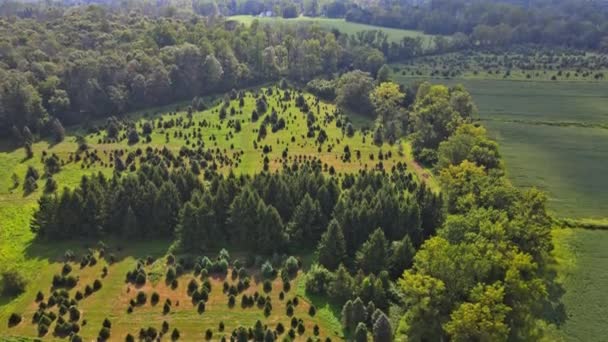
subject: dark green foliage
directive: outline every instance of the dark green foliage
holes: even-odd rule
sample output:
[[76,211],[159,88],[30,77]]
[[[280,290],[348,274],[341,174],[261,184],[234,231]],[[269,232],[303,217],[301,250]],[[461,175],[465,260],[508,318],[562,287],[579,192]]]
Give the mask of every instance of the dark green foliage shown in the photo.
[[27,285],[27,281],[19,271],[15,270],[8,270],[3,272],[0,276],[2,288],[1,289],[1,293],[6,296],[15,296],[20,294],[25,291]]
[[99,332],[98,337],[103,341],[108,340],[110,337],[110,329],[106,327],[103,327]]
[[346,249],[344,237],[341,227],[337,220],[333,219],[329,224],[326,231],[322,236],[317,249],[319,263],[330,270],[334,270],[346,259]]
[[357,326],[355,332],[355,342],[366,342],[368,341],[367,336],[367,328],[363,322],[359,322]]
[[369,240],[365,242],[357,253],[357,260],[358,264],[365,272],[378,273],[386,268],[388,259],[388,242],[386,239],[382,230],[378,228],[370,235]]
[[178,329],[176,328],[174,328],[171,335],[171,339],[174,341],[178,340],[180,337],[180,333]]
[[22,319],[21,315],[16,313],[12,313],[9,317],[8,322],[8,326],[11,327],[12,327],[20,323]]

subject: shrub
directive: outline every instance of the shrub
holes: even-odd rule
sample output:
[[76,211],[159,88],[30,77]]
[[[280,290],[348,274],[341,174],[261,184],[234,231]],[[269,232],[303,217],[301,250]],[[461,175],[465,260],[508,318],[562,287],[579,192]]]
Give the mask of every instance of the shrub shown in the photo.
[[180,337],[180,333],[178,329],[176,328],[174,328],[171,335],[171,339],[174,341],[179,339]]
[[200,315],[201,314],[205,311],[205,303],[204,301],[200,301],[198,304],[197,311]]
[[305,330],[305,328],[302,322],[299,322],[297,327],[297,331],[299,335],[300,335],[304,334]]
[[99,335],[99,339],[103,341],[109,339],[110,335],[110,329],[106,327],[104,327],[100,330]]
[[163,321],[162,326],[162,332],[165,333],[169,330],[169,325],[167,321]]
[[100,280],[98,279],[96,279],[93,284],[93,287],[94,291],[97,291],[102,288],[102,284]]
[[313,316],[314,317],[316,313],[316,307],[313,305],[311,305],[308,312],[310,316]]
[[136,300],[138,305],[143,305],[145,304],[147,300],[147,296],[143,291],[139,291],[136,296]]
[[272,291],[272,284],[269,280],[265,280],[263,284],[263,288],[264,292],[268,293]]
[[194,279],[191,279],[188,285],[188,293],[191,294],[197,290],[199,286],[198,282]]
[[21,315],[16,313],[12,313],[9,317],[8,322],[9,327],[12,327],[20,323],[22,319]]
[[163,307],[163,314],[165,314],[165,315],[169,313],[171,309],[171,307],[169,303],[167,302],[166,301]]
[[2,273],[0,278],[2,279],[2,294],[9,296],[15,296],[20,294],[24,292],[27,285],[27,282],[23,275],[16,270],[9,270]]
[[159,302],[160,298],[159,294],[157,292],[153,292],[153,294],[151,296],[151,303],[152,305],[156,305]]
[[212,331],[211,329],[207,329],[205,333],[205,339],[207,340],[211,340],[213,335]]
[[69,309],[69,313],[70,321],[78,321],[80,318],[80,312],[77,308],[76,306],[71,306]]
[[225,327],[224,323],[222,322],[224,321],[220,321],[219,326],[219,331],[222,332],[224,331]]
[[48,325],[44,324],[39,324],[38,327],[38,333],[40,336],[44,336],[48,331]]
[[41,291],[37,291],[39,292],[37,293],[35,301],[38,302],[40,302],[44,300],[44,296],[42,292]]
[[235,303],[235,299],[234,295],[230,295],[229,297],[228,304],[230,308],[234,307]]
[[279,322],[276,327],[276,332],[280,335],[284,333],[285,329],[282,323]]
[[105,318],[102,324],[104,328],[105,327],[109,329],[111,328],[111,321],[110,323],[109,319]]
[[129,334],[127,334],[125,338],[125,342],[135,342],[135,339],[133,335]]

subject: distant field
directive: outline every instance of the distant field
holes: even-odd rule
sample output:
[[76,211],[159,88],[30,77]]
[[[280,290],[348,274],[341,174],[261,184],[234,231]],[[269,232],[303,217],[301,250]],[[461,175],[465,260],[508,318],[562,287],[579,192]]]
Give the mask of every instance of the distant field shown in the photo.
[[608,231],[602,230],[568,229],[557,229],[552,232],[555,248],[554,254],[557,260],[558,281],[563,285],[564,294],[562,298],[567,319],[562,325],[558,326],[557,335],[565,341],[576,342],[587,342],[604,341],[608,331],[608,298],[605,293],[608,286],[608,274],[605,270],[608,265]]
[[414,38],[419,37],[425,39],[429,45],[433,36],[419,31],[390,28],[376,26],[350,22],[343,19],[335,18],[307,17],[301,17],[290,19],[286,19],[279,17],[261,17],[245,15],[227,17],[227,18],[241,22],[248,25],[255,19],[264,24],[284,23],[297,24],[302,23],[311,24],[313,23],[326,30],[336,29],[344,33],[351,35],[356,34],[356,32],[374,30],[381,30],[387,34],[390,42],[397,42],[406,37],[410,37]]
[[[608,215],[608,192],[600,190],[608,188],[608,163],[606,159],[608,149],[608,82],[523,81],[469,79],[431,79],[434,83],[463,84],[471,93],[479,109],[479,114],[490,133],[500,144],[500,150],[504,156],[509,176],[518,186],[536,186],[548,192],[550,209],[559,217],[604,217]],[[396,74],[395,79],[399,82],[406,83],[426,79],[403,77]]]

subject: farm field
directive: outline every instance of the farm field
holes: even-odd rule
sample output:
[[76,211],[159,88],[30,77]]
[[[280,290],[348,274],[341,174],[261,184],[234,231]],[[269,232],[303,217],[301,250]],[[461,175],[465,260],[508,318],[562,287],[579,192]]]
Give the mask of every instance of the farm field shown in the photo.
[[360,31],[381,30],[387,34],[389,41],[394,42],[399,42],[403,37],[420,38],[425,40],[428,47],[431,44],[433,36],[417,31],[383,27],[376,26],[346,21],[345,19],[337,18],[308,17],[302,16],[291,19],[286,19],[279,17],[260,17],[245,15],[230,16],[228,20],[234,20],[249,25],[252,21],[256,19],[262,24],[274,24],[278,23],[299,24],[317,24],[320,28],[328,30],[336,29],[343,33],[353,35]]
[[606,335],[608,324],[607,317],[608,299],[605,295],[605,289],[608,284],[608,276],[605,271],[608,254],[605,247],[608,243],[608,231],[602,230],[576,229],[554,229],[553,234],[553,239],[555,246],[554,254],[557,262],[558,282],[562,284],[565,291],[562,298],[567,318],[563,324],[558,327],[557,335],[566,341],[583,341],[587,342],[602,341]]
[[[291,100],[279,100],[285,93],[273,87],[271,96],[267,91],[268,117],[272,109],[276,109],[279,118],[285,119],[285,128],[274,132],[268,130],[266,138],[255,144],[262,116],[255,122],[251,122],[251,114],[256,107],[256,99],[250,91],[244,94],[242,107],[237,99],[231,100],[225,119],[219,120],[221,104],[212,105],[209,109],[192,112],[192,125],[189,129],[169,124],[160,128],[160,122],[178,122],[189,120],[185,104],[134,113],[123,120],[133,120],[138,127],[145,122],[155,122],[149,143],[142,137],[138,143],[127,144],[125,131],[121,129],[119,141],[104,141],[105,133],[84,134],[92,156],[93,152],[98,158],[72,159],[78,147],[75,136],[84,132],[78,128],[68,129],[66,140],[54,146],[43,140],[33,145],[34,158],[26,159],[24,150],[5,146],[0,154],[0,223],[0,269],[18,266],[30,282],[26,292],[15,299],[0,297],[0,321],[6,322],[12,312],[23,312],[24,321],[11,329],[0,328],[0,339],[16,336],[37,337],[36,326],[30,322],[37,307],[34,299],[39,290],[48,298],[53,277],[61,271],[64,252],[71,249],[78,258],[72,264],[73,272],[80,277],[78,285],[70,291],[71,295],[96,279],[102,279],[103,287],[82,301],[79,307],[88,323],[81,327],[81,336],[92,340],[98,333],[106,316],[112,323],[112,333],[123,338],[128,332],[137,337],[139,329],[151,326],[159,330],[164,319],[171,322],[169,334],[176,326],[185,340],[201,340],[206,329],[212,329],[217,338],[219,320],[225,320],[227,334],[237,327],[227,323],[252,326],[258,319],[273,328],[280,320],[288,331],[290,322],[285,318],[286,300],[298,296],[302,301],[293,314],[303,319],[306,332],[296,339],[303,340],[312,334],[314,325],[318,325],[322,336],[340,337],[342,333],[338,315],[340,311],[329,304],[307,296],[304,290],[302,270],[292,281],[291,290],[283,301],[278,298],[282,285],[280,277],[274,280],[271,295],[273,314],[266,318],[260,308],[240,309],[240,299],[233,309],[228,308],[226,294],[221,291],[223,279],[211,278],[212,289],[206,311],[201,316],[186,296],[186,285],[193,275],[188,272],[178,279],[178,289],[169,289],[163,281],[167,268],[165,257],[170,247],[168,242],[157,241],[128,244],[123,241],[104,241],[109,252],[115,253],[117,262],[111,263],[99,255],[97,250],[92,254],[100,260],[95,266],[81,268],[77,261],[97,246],[98,241],[52,242],[36,240],[28,225],[45,182],[38,180],[38,190],[25,197],[21,186],[13,187],[12,174],[21,181],[29,165],[43,170],[42,153],[55,154],[64,162],[60,172],[53,177],[60,188],[77,186],[82,176],[99,172],[109,175],[114,171],[109,156],[112,151],[123,150],[125,155],[140,149],[167,149],[177,154],[185,145],[195,149],[198,144],[213,148],[217,171],[251,174],[263,170],[266,157],[269,170],[277,170],[283,166],[283,151],[289,150],[289,160],[299,159],[320,162],[326,172],[342,173],[378,167],[378,154],[382,151],[384,168],[389,169],[398,162],[413,163],[408,142],[402,142],[403,146],[375,146],[369,133],[356,130],[352,137],[346,136],[336,122],[345,119],[334,115],[335,105],[316,101],[311,95],[303,96],[328,136],[322,150],[307,135],[307,116],[294,105],[296,93],[292,93]],[[154,261],[144,268],[155,280],[141,288],[149,297],[153,291],[161,292],[161,302],[154,307],[148,304],[135,308],[137,324],[127,315],[128,302],[141,289],[125,282],[125,273],[134,269],[139,260],[150,256]],[[183,303],[166,316],[161,312],[166,298]],[[413,171],[424,176],[432,187],[436,186],[428,171],[414,166]],[[345,146],[349,146],[353,154],[352,161],[342,159]],[[247,293],[262,292],[261,283],[253,282]],[[315,317],[308,314],[309,305],[317,305]],[[258,265],[247,270],[253,275],[260,269]],[[195,136],[196,128],[202,126],[202,137]],[[108,275],[102,278],[102,268],[108,266]],[[240,130],[233,129],[237,120],[242,123]],[[311,258],[307,256],[304,269],[309,265]],[[47,337],[52,339],[53,323]]]
[[430,80],[437,83],[462,84],[470,91],[478,107],[480,118],[492,137],[498,141],[505,160],[509,177],[519,186],[536,186],[548,192],[550,208],[557,217],[587,217],[598,218],[605,217],[608,210],[608,195],[603,191],[597,191],[608,187],[608,163],[603,161],[608,152],[608,82],[526,81],[457,78],[452,79],[408,78],[395,73],[395,80],[405,84],[418,80]]

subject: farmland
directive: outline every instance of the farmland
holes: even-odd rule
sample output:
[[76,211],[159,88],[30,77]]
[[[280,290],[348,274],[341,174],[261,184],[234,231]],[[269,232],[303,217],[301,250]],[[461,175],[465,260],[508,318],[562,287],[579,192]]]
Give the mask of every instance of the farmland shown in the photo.
[[407,84],[417,79],[452,84],[462,83],[471,93],[479,109],[479,116],[491,135],[500,143],[501,152],[505,159],[508,175],[516,185],[538,187],[548,192],[550,208],[559,217],[604,217],[607,210],[608,200],[606,193],[597,189],[608,187],[608,183],[604,175],[608,173],[608,164],[601,161],[608,151],[608,100],[605,82],[577,81],[519,81],[515,80],[462,78],[448,79],[410,78],[396,73],[394,77],[401,83]]
[[562,317],[559,321],[565,318],[559,325],[556,336],[566,341],[601,341],[605,335],[608,324],[606,319],[608,303],[606,303],[605,289],[608,284],[608,278],[604,271],[608,257],[605,247],[608,243],[608,232],[601,230],[570,229],[554,229],[553,234],[553,239],[555,246],[554,254],[557,262],[558,280],[564,287],[563,301],[566,317]]
[[427,46],[431,43],[433,36],[418,31],[390,28],[376,26],[350,22],[343,19],[334,18],[308,17],[303,16],[291,19],[286,19],[279,17],[259,17],[244,15],[230,16],[228,20],[234,20],[249,26],[253,20],[257,20],[262,24],[286,24],[299,25],[297,24],[307,25],[314,24],[325,30],[337,30],[345,34],[354,35],[358,32],[373,30],[380,30],[386,33],[390,42],[399,42],[403,37],[420,38],[426,41]]

